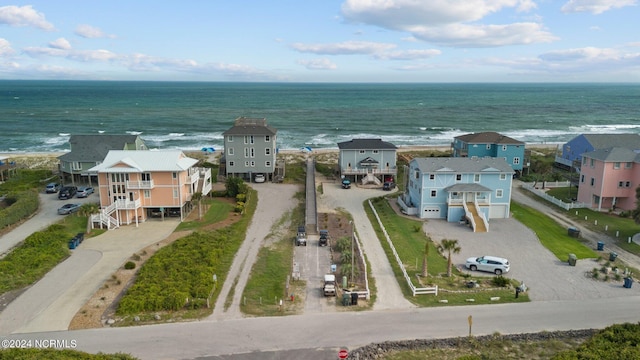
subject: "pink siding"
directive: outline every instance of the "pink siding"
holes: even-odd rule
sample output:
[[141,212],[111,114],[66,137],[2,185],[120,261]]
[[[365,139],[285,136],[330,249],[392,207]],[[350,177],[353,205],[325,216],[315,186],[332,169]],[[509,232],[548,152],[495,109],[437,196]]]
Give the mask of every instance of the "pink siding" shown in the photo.
[[[626,163],[622,162],[617,170],[614,162],[606,162],[594,160],[594,167],[589,166],[591,159],[587,158],[586,164],[582,164],[580,181],[577,201],[590,204],[592,208],[603,210],[611,209],[615,201],[616,208],[624,210],[630,210],[636,207],[635,190],[640,183],[640,164],[633,163],[631,168],[626,168]],[[592,177],[594,180],[594,186],[590,185]]]

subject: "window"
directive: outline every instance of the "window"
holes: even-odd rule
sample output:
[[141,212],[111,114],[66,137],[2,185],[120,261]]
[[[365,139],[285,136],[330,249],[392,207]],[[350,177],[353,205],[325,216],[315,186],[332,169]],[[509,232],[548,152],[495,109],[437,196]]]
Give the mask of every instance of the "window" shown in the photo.
[[624,182],[623,181],[619,181],[618,186],[619,187],[624,187]]
[[502,198],[503,196],[503,189],[496,189],[496,198]]
[[233,142],[233,135],[229,135],[227,138],[228,143],[229,142]]
[[593,178],[591,178],[590,185],[593,186],[595,185],[595,179]]
[[234,154],[234,150],[233,148],[229,148],[228,150],[228,154],[229,156],[233,156]]
[[252,146],[250,149],[250,157],[253,158],[255,157],[255,150]]
[[82,170],[82,167],[79,162],[73,162],[72,165],[72,170]]
[[500,176],[500,180],[506,180],[507,178],[507,174],[505,173],[501,173]]
[[251,167],[255,167],[255,161],[251,161]]
[[244,144],[248,144],[249,139],[248,136],[245,135],[243,138],[244,140]]
[[249,157],[249,148],[245,147],[244,150],[244,157],[247,158]]
[[462,179],[462,175],[460,174],[456,174],[456,181],[461,181]]
[[486,144],[486,149],[489,150],[491,149],[491,144]]
[[581,175],[581,181],[579,182],[584,183],[585,181],[585,176],[583,175]]
[[630,187],[630,182],[628,181],[625,182],[625,187],[628,188]]
[[590,167],[592,167],[593,169],[594,165],[594,159],[591,158],[590,161]]
[[626,162],[625,165],[625,169],[631,169],[632,167],[632,162]]
[[271,153],[271,149],[269,148],[265,148],[265,155],[270,155]]
[[141,180],[144,181],[150,181],[151,179],[151,174],[149,173],[142,173],[141,176]]
[[587,165],[587,158],[586,157],[582,159],[582,163],[583,165]]
[[250,144],[254,144],[254,137],[252,134],[250,137]]
[[248,167],[249,167],[249,161],[245,161],[245,165],[243,166]]
[[505,145],[502,146],[502,151],[506,151],[507,150],[507,146]]
[[514,157],[513,160],[513,164],[517,165],[520,164],[520,158],[518,157]]
[[372,153],[374,154],[378,154],[379,152],[379,150],[373,150]]
[[144,198],[148,199],[151,198],[150,194],[150,190],[144,190]]
[[270,135],[265,135],[265,142],[270,142]]
[[430,195],[431,193],[431,197],[436,197],[437,195],[437,191],[435,190],[431,190]]
[[271,167],[271,161],[265,161],[265,166],[267,167]]
[[229,161],[229,166],[231,167],[235,166],[235,162],[233,161]]
[[435,180],[435,174],[430,174],[429,177],[430,180]]
[[173,192],[173,198],[177,198],[179,197],[179,193],[178,189],[175,189],[174,187]]
[[480,182],[480,174],[474,174],[474,182]]
[[620,164],[622,163],[618,162],[614,162],[613,168],[616,169],[620,169]]
[[360,155],[361,154],[365,154],[365,150],[359,150]]
[[172,177],[173,179],[177,179],[178,175],[177,172],[172,172]]

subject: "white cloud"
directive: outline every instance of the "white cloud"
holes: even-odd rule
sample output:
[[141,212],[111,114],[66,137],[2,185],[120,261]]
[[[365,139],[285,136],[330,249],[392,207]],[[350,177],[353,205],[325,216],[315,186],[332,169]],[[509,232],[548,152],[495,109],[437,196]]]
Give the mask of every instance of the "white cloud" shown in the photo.
[[478,24],[482,19],[490,15],[506,9],[522,12],[529,11],[536,8],[534,0],[468,0],[462,1],[434,0],[427,1],[409,0],[346,0],[342,7],[342,12],[347,20],[358,23],[363,23],[388,29],[408,32],[413,36],[424,41],[455,47],[459,46],[480,47],[536,43],[556,40],[556,38],[539,24],[530,22],[518,22],[504,25]]
[[0,24],[6,24],[12,26],[31,26],[42,29],[47,31],[51,31],[55,30],[54,26],[46,20],[44,14],[35,11],[31,5],[27,5],[20,7],[12,5],[0,7]]
[[49,47],[56,49],[68,50],[71,49],[71,45],[67,39],[63,38],[59,38],[49,43]]
[[509,45],[518,45],[545,42],[551,42],[558,39],[550,33],[544,30],[540,24],[534,23],[516,23],[505,25],[468,25],[459,23],[438,27],[414,27],[410,29],[415,37],[424,41],[448,46],[459,47],[495,47]]
[[632,6],[636,5],[637,1],[635,0],[569,0],[566,4],[562,6],[561,11],[566,13],[589,12],[593,14],[600,14],[611,9],[620,8],[628,6]]
[[441,51],[436,49],[428,49],[424,50],[413,50],[397,51],[393,51],[385,53],[375,55],[375,57],[380,59],[397,60],[412,60],[429,59],[441,55]]
[[297,63],[304,66],[310,70],[333,70],[337,69],[337,65],[328,59],[312,59],[310,60],[298,60]]
[[0,38],[0,57],[9,56],[14,54],[15,52],[12,48],[10,42],[4,38]]
[[367,54],[373,54],[389,50],[396,47],[396,45],[387,43],[366,42],[356,41],[346,41],[348,42],[320,44],[309,44],[295,43],[290,46],[295,50],[305,53],[310,53],[326,55],[344,55]]
[[582,48],[568,49],[548,52],[539,56],[544,61],[563,62],[567,61],[571,62],[578,61],[600,61],[619,60],[623,58],[623,54],[616,50],[605,48],[586,47]]
[[100,29],[86,24],[78,25],[74,32],[77,35],[86,38],[115,38],[115,35],[106,34]]

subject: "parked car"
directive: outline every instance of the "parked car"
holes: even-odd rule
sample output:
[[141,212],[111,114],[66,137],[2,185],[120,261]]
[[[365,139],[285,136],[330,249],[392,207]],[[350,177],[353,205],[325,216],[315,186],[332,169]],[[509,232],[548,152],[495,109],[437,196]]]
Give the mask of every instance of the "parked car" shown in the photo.
[[495,273],[496,275],[500,275],[508,272],[510,268],[510,264],[508,260],[504,258],[492,256],[483,256],[481,257],[474,257],[466,259],[465,267],[473,271],[477,270]]
[[76,196],[79,198],[84,198],[88,196],[89,195],[94,193],[94,191],[93,187],[83,186],[79,187],[78,187]]
[[180,208],[169,208],[167,211],[168,216],[175,217],[179,217],[181,216],[181,212]]
[[77,187],[75,186],[65,186],[60,189],[60,190],[58,194],[58,199],[64,200],[73,198],[76,195],[77,191]]
[[346,189],[350,189],[351,185],[351,181],[347,179],[343,179],[342,182],[342,188]]
[[256,174],[254,177],[254,182],[257,183],[263,183],[265,182],[265,178],[264,174]]
[[81,205],[82,204],[65,204],[57,210],[58,214],[63,215],[71,214],[72,213],[76,212],[80,209]]
[[396,185],[394,182],[384,182],[383,186],[383,190],[388,191],[395,189]]
[[319,246],[327,246],[328,244],[328,239],[329,237],[328,230],[320,230]]
[[46,185],[46,193],[57,193],[59,189],[60,185],[57,183],[50,183]]
[[295,241],[296,246],[305,246],[307,245],[306,234],[304,233],[298,233]]

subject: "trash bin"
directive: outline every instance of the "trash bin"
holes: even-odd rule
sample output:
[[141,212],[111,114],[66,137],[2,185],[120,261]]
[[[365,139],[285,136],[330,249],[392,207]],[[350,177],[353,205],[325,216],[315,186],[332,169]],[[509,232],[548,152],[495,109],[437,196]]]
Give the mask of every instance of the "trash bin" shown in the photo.
[[633,278],[629,277],[625,277],[624,279],[624,283],[623,287],[626,288],[632,288]]
[[69,249],[75,249],[78,245],[78,240],[76,238],[72,238],[69,242],[68,245]]
[[598,241],[597,244],[597,250],[599,251],[603,251],[604,249],[604,242],[600,241]]
[[347,306],[351,305],[351,300],[350,293],[345,293],[347,292],[343,293],[342,304],[343,306]]
[[609,261],[615,261],[617,257],[617,253],[613,252],[612,251],[609,255]]
[[577,258],[575,254],[569,254],[568,261],[569,265],[572,266],[576,266],[577,260]]
[[574,227],[569,227],[568,230],[568,235],[572,237],[578,238],[580,235],[580,230]]
[[351,293],[351,305],[357,305],[358,303],[358,293],[354,292],[355,293]]

